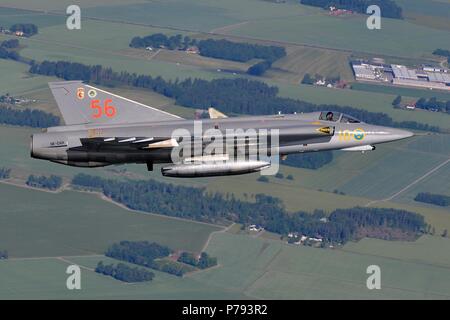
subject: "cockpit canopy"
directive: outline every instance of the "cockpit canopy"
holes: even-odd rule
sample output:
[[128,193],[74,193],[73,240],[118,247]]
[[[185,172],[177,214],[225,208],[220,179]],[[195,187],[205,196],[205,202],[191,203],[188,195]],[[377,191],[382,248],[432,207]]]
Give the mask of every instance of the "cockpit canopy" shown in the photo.
[[324,111],[320,113],[319,120],[326,121],[334,122],[349,123],[360,123],[361,121],[355,118],[348,115],[337,112],[328,111]]

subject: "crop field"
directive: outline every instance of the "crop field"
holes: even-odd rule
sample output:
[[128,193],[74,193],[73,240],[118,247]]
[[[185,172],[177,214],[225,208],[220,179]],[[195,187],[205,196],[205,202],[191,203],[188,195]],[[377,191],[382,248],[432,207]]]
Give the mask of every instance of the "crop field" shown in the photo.
[[[382,28],[380,32],[367,29],[366,24],[366,17],[357,15],[347,19],[329,16],[321,9],[317,9],[316,14],[301,17],[295,16],[254,21],[241,25],[233,30],[228,34],[261,39],[283,41],[293,43],[315,45],[330,48],[340,49],[405,57],[427,57],[436,48],[449,41],[450,37],[448,31],[432,29],[414,24],[407,20],[382,19]],[[278,28],[272,28],[275,23]]]
[[349,65],[349,54],[344,52],[305,47],[296,47],[289,50],[287,56],[279,60],[273,64],[273,68],[268,71],[266,76],[270,78],[282,81],[288,81],[291,83],[297,84],[302,80],[304,75],[308,73],[312,75],[319,74],[326,77],[335,77],[340,76],[341,80],[352,81],[353,79],[353,75]]
[[[424,239],[416,245],[423,247],[422,251],[414,251],[414,260],[405,251],[401,257],[390,257],[393,253],[415,245],[408,243],[395,243],[389,254],[371,255],[371,248],[377,245],[368,246],[372,241],[381,242],[381,241],[369,239],[363,244],[358,243],[352,244],[352,252],[341,250],[320,250],[308,247],[287,246],[277,241],[257,239],[239,235],[217,234],[210,243],[208,253],[218,256],[223,267],[193,276],[197,280],[233,290],[241,290],[252,297],[273,299],[308,299],[319,298],[342,299],[433,298],[448,299],[450,293],[448,263],[447,258],[439,258],[439,254],[444,255],[450,244],[449,239],[442,239],[440,247],[435,247],[436,240],[429,238]],[[379,265],[382,271],[382,289],[370,291],[366,287],[366,267],[372,264]],[[425,248],[438,248],[434,255],[435,261],[428,261],[429,254]],[[234,255],[225,255],[230,250],[234,251]]]
[[[421,17],[413,17],[418,12],[422,12],[427,4],[422,0],[415,0],[410,9],[410,2],[404,5],[406,13],[413,16],[409,19],[402,21],[391,19],[383,19],[383,32],[372,32],[366,28],[365,17],[359,15],[346,19],[330,17],[321,9],[300,5],[294,2],[279,4],[254,0],[239,1],[235,0],[220,3],[212,0],[190,1],[172,0],[161,2],[129,3],[120,5],[100,3],[96,6],[91,4],[85,10],[87,16],[120,21],[124,21],[193,30],[209,31],[235,25],[236,27],[229,29],[232,34],[268,39],[324,46],[334,48],[343,48],[359,51],[380,53],[403,56],[420,56],[442,43],[448,42],[448,33],[443,30],[431,29],[426,26],[429,22],[422,26],[420,21],[434,18],[434,23],[444,24],[445,14],[448,4],[433,2]],[[54,4],[48,3],[46,7],[50,7]],[[407,33],[409,42],[404,38]],[[278,28],[272,28],[275,23]]]
[[[30,158],[30,135],[41,130],[0,125],[0,167],[12,168],[12,179],[0,183],[0,250],[8,249],[10,260],[0,260],[0,299],[28,298],[107,299],[127,298],[146,299],[311,299],[315,298],[346,299],[450,299],[450,240],[439,236],[445,229],[450,230],[450,208],[415,202],[414,198],[419,191],[450,195],[450,135],[419,135],[414,138],[378,146],[375,152],[334,152],[334,161],[317,170],[280,166],[283,176],[293,175],[293,180],[269,177],[269,182],[258,181],[259,175],[189,179],[166,178],[161,175],[158,164],[152,173],[143,165],[134,164],[91,169],[74,168]],[[65,26],[65,10],[72,0],[2,0],[0,6],[0,27],[17,23],[36,23],[40,34],[20,39],[22,57],[38,60],[65,60],[110,67],[114,70],[162,77],[166,79],[242,77],[259,80],[279,87],[279,95],[318,104],[346,105],[374,112],[384,112],[397,121],[415,121],[450,129],[450,116],[444,113],[393,109],[392,102],[398,94],[406,101],[424,97],[436,97],[440,100],[450,100],[450,93],[356,83],[353,90],[332,89],[299,84],[305,73],[333,76],[352,82],[353,76],[348,61],[353,57],[380,57],[390,61],[409,61],[415,64],[438,59],[430,53],[450,42],[449,0],[395,0],[404,8],[405,20],[382,19],[382,30],[370,31],[366,28],[365,16],[331,17],[322,9],[300,5],[297,0],[279,4],[257,0],[171,0],[159,1],[137,0],[79,0],[83,18],[81,31],[68,31]],[[208,192],[231,194],[244,201],[255,201],[255,195],[261,193],[280,198],[288,212],[322,210],[360,206],[397,208],[420,213],[436,230],[435,236],[423,236],[415,242],[397,242],[369,239],[348,243],[343,248],[320,249],[287,245],[278,240],[278,235],[264,233],[261,237],[242,233],[238,224],[227,232],[211,233],[222,229],[218,226],[131,211],[97,194],[74,191],[66,188],[60,192],[47,192],[24,187],[24,183],[29,174],[60,175],[66,185],[75,174],[82,173],[117,179],[148,179],[188,186],[203,187]],[[206,251],[217,258],[220,266],[180,278],[156,271],[155,281],[143,284],[127,284],[92,272],[99,260],[117,262],[103,256],[104,250],[114,242],[127,239],[155,241],[173,248],[199,252],[211,236]],[[277,61],[263,77],[251,77],[243,74],[254,61],[243,63],[207,58],[178,51],[159,50],[152,52],[128,47],[131,38],[158,32],[202,38],[225,38],[229,40],[284,46],[289,55]],[[56,78],[29,74],[27,64],[0,59],[0,93],[36,99],[36,103],[15,108],[31,107],[60,115],[46,82],[61,80]],[[195,109],[177,106],[173,100],[147,90],[119,87],[106,90],[190,119],[194,118]],[[66,268],[70,263],[82,266],[82,290],[74,292],[65,288]],[[366,289],[366,267],[372,264],[380,265],[382,272],[382,291]],[[0,41],[13,38],[0,33]]]
[[[373,239],[365,239],[356,243],[349,243],[341,249],[327,250],[287,245],[279,241],[258,238],[228,233],[214,234],[207,249],[208,253],[218,258],[220,266],[181,278],[154,271],[156,277],[152,282],[139,284],[126,284],[108,277],[92,272],[99,260],[109,263],[117,261],[103,256],[65,256],[52,258],[14,259],[0,261],[0,298],[7,299],[21,298],[32,299],[49,299],[53,298],[76,299],[116,299],[120,298],[135,299],[241,299],[249,298],[266,299],[312,299],[316,298],[343,299],[450,299],[449,273],[450,263],[446,254],[450,247],[450,240],[437,237],[425,236],[414,242],[390,242]],[[81,290],[68,291],[65,287],[66,269],[69,264],[77,264],[82,267]],[[366,287],[366,268],[373,264],[380,266],[382,274],[382,289],[370,291]]]
[[250,61],[246,63],[243,63],[225,60],[203,57],[197,54],[190,54],[183,51],[169,50],[161,50],[155,57],[154,59],[162,61],[178,64],[184,64],[192,66],[195,66],[216,71],[217,69],[233,71],[245,73],[249,67],[255,63],[255,61]]
[[[313,170],[282,166],[280,171],[286,176],[290,174],[294,177],[293,181],[271,177],[267,183],[257,181],[259,174],[243,176],[189,179],[190,180],[162,177],[156,165],[154,172],[148,172],[144,165],[129,165],[113,167],[86,169],[63,166],[40,160],[29,158],[29,136],[37,130],[24,128],[0,126],[0,134],[5,138],[0,149],[0,158],[4,159],[2,165],[13,169],[13,176],[23,180],[30,174],[56,174],[68,179],[80,172],[107,177],[139,179],[155,179],[159,181],[197,187],[205,187],[208,192],[232,193],[245,201],[254,201],[254,194],[263,193],[282,199],[287,209],[292,212],[301,210],[310,212],[316,209],[322,209],[329,212],[337,208],[343,208],[366,204],[373,200],[381,200],[397,192],[448,158],[448,136],[425,136],[414,138],[411,143],[408,140],[386,145],[380,145],[376,151],[363,154],[346,152],[336,152],[335,160],[321,169]],[[428,222],[434,225],[438,230],[450,228],[450,218],[448,209],[418,203],[412,200],[419,190],[444,194],[448,192],[448,176],[450,172],[450,164],[448,164],[407,190],[392,201],[386,202],[378,202],[373,205],[401,208],[424,214]],[[126,175],[115,172],[114,168],[127,170]],[[345,195],[335,194],[334,190],[345,193]]]
[[[2,285],[0,289],[0,299],[178,299],[242,299],[246,297],[238,292],[234,292],[199,282],[189,278],[181,278],[152,270],[156,275],[153,281],[146,283],[137,283],[131,284],[122,282],[106,276],[100,275],[89,269],[94,269],[98,261],[118,263],[111,259],[97,256],[91,257],[81,257],[41,258],[33,260],[14,260],[0,261],[0,281]],[[69,264],[77,264],[83,267],[81,273],[81,290],[66,290],[66,283],[67,275],[65,270]]]
[[402,87],[381,85],[368,83],[356,82],[352,84],[352,89],[357,90],[390,94],[395,95],[399,95],[407,97],[414,97],[415,99],[423,97],[426,98],[430,98],[434,97],[440,100],[450,100],[450,91],[436,90],[427,90],[410,88]]
[[27,72],[29,68],[27,65],[8,60],[0,59],[0,68],[2,72],[0,72],[0,95],[8,93],[12,95],[16,94],[20,94],[42,88],[48,87],[47,82],[55,78],[47,77],[43,77],[31,75]]
[[57,194],[0,184],[0,189],[3,199],[9,199],[2,203],[0,219],[0,240],[1,246],[7,249],[11,257],[30,257],[76,255],[96,254],[103,253],[110,244],[122,240],[148,240],[164,244],[174,249],[182,249],[192,251],[199,251],[211,232],[219,230],[216,226],[148,214],[137,213],[122,208],[114,204],[101,200],[95,195],[71,191],[64,191]]
[[[132,50],[127,46],[133,36],[141,36],[157,32],[172,34],[180,32],[191,35],[189,32],[96,20],[83,20],[82,32],[66,30],[63,21],[56,24],[42,26],[39,34],[21,41],[26,47],[20,51],[24,57],[37,60],[68,60],[91,64],[100,64],[111,67],[115,70],[149,74],[155,76],[159,75],[167,79],[198,77],[207,79],[242,76],[224,72],[218,72],[217,69],[225,70],[230,69],[244,70],[248,66],[229,62],[219,62],[220,60],[187,56],[180,52],[160,52],[154,57],[143,50]],[[393,110],[391,103],[398,93],[394,91],[370,92],[375,90],[363,87],[363,91],[338,90],[301,85],[297,84],[306,72],[313,74],[318,73],[330,76],[340,75],[344,79],[352,80],[351,70],[348,65],[347,52],[288,45],[288,56],[275,63],[274,69],[269,71],[264,79],[269,83],[279,86],[281,95],[318,103],[349,105],[372,111],[386,112],[396,120],[411,120],[445,127],[448,122],[448,116],[429,112],[407,112],[403,110]],[[17,79],[27,78],[25,73],[27,66],[17,66]],[[27,88],[26,81],[13,88],[14,92],[20,92],[23,85]],[[44,83],[33,81],[33,85],[42,87]],[[7,62],[13,70],[14,62]],[[420,94],[420,90],[416,90],[414,96]],[[267,5],[259,0],[263,7]],[[431,93],[424,90],[426,96]],[[285,6],[279,4],[278,9]],[[440,92],[435,95],[444,96]],[[33,13],[27,13],[31,18]],[[9,78],[5,76],[5,81]]]
[[[2,0],[2,5],[6,7],[28,10],[35,10],[53,12],[63,12],[70,5],[74,3],[70,0],[61,0],[57,1],[53,0],[37,0],[32,2],[25,0]],[[84,8],[88,7],[104,5],[120,5],[118,4],[127,5],[131,4],[144,3],[148,1],[144,0],[82,0],[78,0],[77,2],[79,6]]]
[[317,87],[308,85],[294,85],[286,83],[281,83],[273,81],[266,81],[271,85],[275,85],[279,87],[281,96],[293,98],[318,104],[334,104],[351,106],[373,112],[382,112],[387,114],[392,117],[395,121],[415,121],[445,128],[449,128],[450,119],[450,115],[442,113],[432,112],[428,112],[417,110],[413,112],[407,110],[393,109],[392,102],[398,94],[392,93],[393,94],[365,91],[337,89],[321,87]]
[[450,29],[449,18],[450,20],[450,3],[446,0],[398,0],[397,2],[404,10],[404,14],[406,18],[413,23],[433,28],[445,30],[449,31]]

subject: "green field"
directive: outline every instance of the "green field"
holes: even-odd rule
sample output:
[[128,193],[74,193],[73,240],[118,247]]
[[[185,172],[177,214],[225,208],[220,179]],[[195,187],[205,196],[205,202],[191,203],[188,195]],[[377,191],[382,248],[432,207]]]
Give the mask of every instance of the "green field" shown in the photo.
[[358,82],[352,83],[352,89],[357,90],[369,92],[382,93],[390,94],[395,95],[400,95],[403,97],[415,98],[415,99],[424,97],[425,98],[430,98],[434,97],[439,100],[443,100],[445,101],[450,100],[450,91],[430,90],[425,90],[410,88],[391,86]]
[[[401,298],[449,298],[450,292],[449,271],[448,257],[442,257],[449,248],[450,240],[429,238],[419,240],[417,246],[422,246],[424,251],[416,255],[414,260],[404,254],[401,258],[388,257],[393,253],[415,245],[408,243],[396,243],[388,254],[370,255],[372,248],[366,244],[375,242],[374,246],[379,242],[389,245],[386,241],[368,240],[363,243],[351,244],[355,254],[339,250],[318,250],[313,248],[289,246],[277,242],[227,234],[215,235],[208,250],[210,254],[218,256],[223,267],[196,275],[194,278],[212,285],[217,285],[236,290],[241,290],[252,297],[261,298],[306,299],[319,298],[342,299]],[[378,264],[382,271],[382,291],[369,291],[365,286],[367,265]],[[425,248],[436,248],[437,242],[439,246],[434,254],[435,260],[427,260],[430,255]],[[233,247],[234,255],[225,255]]]
[[9,60],[0,59],[0,70],[3,72],[0,72],[0,94],[10,93],[12,95],[17,94],[21,94],[29,92],[34,90],[43,88],[48,87],[48,82],[55,78],[47,77],[35,76],[28,73],[29,68],[27,65],[19,63]]
[[391,94],[366,91],[337,89],[304,85],[293,85],[285,83],[279,83],[272,81],[268,81],[269,84],[278,86],[280,90],[280,95],[283,96],[302,100],[318,104],[328,104],[347,105],[373,112],[382,112],[387,114],[392,117],[395,121],[415,121],[445,128],[450,128],[450,115],[447,114],[417,110],[413,112],[407,110],[393,109],[392,102],[398,94],[393,93]]
[[446,0],[397,0],[397,2],[403,9],[404,15],[407,19],[413,23],[433,28],[445,30],[450,31],[450,26],[449,22],[450,16],[449,14],[450,10],[450,3]]
[[313,75],[318,74],[325,77],[339,77],[343,80],[348,81],[353,81],[353,74],[350,68],[349,61],[349,53],[338,51],[297,46],[287,50],[287,56],[275,62],[272,68],[268,70],[265,76],[278,81],[288,81],[294,84],[299,84],[306,73]]
[[[302,169],[282,166],[280,171],[286,176],[290,174],[294,177],[293,181],[271,177],[269,183],[257,182],[258,174],[244,176],[190,179],[181,179],[162,177],[157,165],[154,172],[148,172],[144,165],[128,165],[124,166],[88,169],[69,167],[29,158],[29,136],[38,130],[0,126],[0,134],[5,138],[0,149],[0,158],[4,159],[2,165],[13,169],[13,176],[24,181],[29,174],[55,174],[65,177],[67,181],[75,174],[80,172],[107,177],[119,178],[144,179],[152,178],[162,182],[166,182],[197,187],[203,187],[212,192],[232,193],[244,200],[252,201],[256,193],[265,193],[282,199],[287,209],[291,211],[301,210],[310,212],[317,208],[323,209],[329,212],[337,208],[343,208],[366,204],[373,200],[381,200],[400,190],[449,157],[449,135],[420,136],[409,140],[378,146],[376,151],[367,153],[337,152],[333,163],[317,170]],[[433,224],[437,230],[450,229],[450,214],[447,208],[418,203],[412,200],[419,191],[426,191],[444,194],[449,192],[450,163],[397,197],[393,201],[376,203],[375,205],[401,208],[421,213],[426,216],[427,222]],[[116,172],[115,168],[128,170],[125,176]],[[346,195],[333,194],[334,189],[345,192]]]
[[[294,43],[314,45],[332,48],[387,55],[406,57],[429,57],[434,48],[442,47],[450,38],[448,31],[432,29],[414,24],[406,20],[382,19],[382,29],[375,31],[366,28],[366,17],[357,15],[349,18],[330,17],[321,9],[317,8],[314,14],[302,16],[295,16],[251,21],[232,30],[229,34],[254,38],[289,42]],[[292,11],[303,10],[302,6],[292,5],[291,6]],[[275,23],[278,28],[272,28]]]
[[[213,231],[221,230],[218,226],[130,211],[97,195],[68,190],[53,193],[0,183],[0,250],[7,249],[11,258],[0,262],[0,299],[102,298],[171,299],[325,299],[450,299],[450,240],[439,237],[444,229],[450,230],[450,209],[413,201],[418,191],[450,195],[450,163],[422,179],[429,171],[450,158],[450,135],[421,135],[407,140],[377,146],[377,151],[367,153],[335,152],[334,162],[317,170],[312,170],[280,166],[284,176],[291,174],[295,180],[269,178],[269,183],[257,182],[259,174],[230,177],[179,179],[162,177],[158,166],[150,173],[142,164],[90,169],[80,169],[29,158],[30,135],[41,130],[0,125],[0,167],[12,168],[12,178],[8,182],[23,185],[29,174],[59,174],[67,184],[74,175],[81,172],[116,179],[155,179],[159,181],[204,188],[209,192],[231,193],[244,201],[254,201],[256,194],[262,193],[280,198],[289,212],[322,209],[326,211],[357,206],[389,207],[421,213],[436,230],[436,236],[423,236],[415,242],[399,242],[365,239],[334,250],[289,246],[277,240],[278,235],[268,234],[258,237],[241,234],[238,224],[230,232],[213,234],[207,252],[218,258],[220,266],[181,278],[158,272],[152,283],[129,285],[90,271],[99,260],[112,261],[101,255],[110,243],[125,239],[155,241],[177,249],[200,251]],[[347,60],[354,55],[418,62],[435,59],[430,53],[438,47],[449,49],[449,2],[445,0],[397,0],[404,8],[406,20],[383,19],[381,31],[367,31],[364,16],[330,17],[321,9],[300,5],[295,0],[279,4],[257,0],[172,0],[158,1],[136,0],[80,0],[83,18],[81,31],[70,31],[65,28],[65,9],[71,0],[2,0],[0,6],[0,27],[20,22],[31,22],[39,25],[39,34],[22,40],[21,56],[38,60],[68,60],[111,67],[116,71],[128,71],[171,79],[235,77],[232,73],[217,72],[217,68],[245,70],[249,65],[165,51],[155,57],[143,50],[135,50],[128,47],[131,38],[159,32],[170,34],[180,33],[202,38],[212,37],[286,46],[288,55],[276,62],[263,78],[254,78],[279,87],[280,95],[319,104],[347,105],[374,112],[385,112],[396,121],[415,121],[450,129],[450,116],[442,113],[398,110],[392,107],[391,102],[399,93],[406,100],[424,96],[448,100],[449,94],[436,91],[388,87],[357,83],[353,90],[339,90],[297,84],[305,73],[338,76],[351,82],[353,77]],[[0,95],[7,93],[39,100],[29,107],[59,114],[46,83],[56,78],[28,74],[26,64],[0,59]],[[193,119],[195,110],[174,105],[173,100],[148,91],[132,88],[115,88],[106,90]],[[82,266],[82,290],[76,292],[65,289],[66,267],[73,262]],[[382,291],[368,291],[365,285],[367,265],[378,264],[382,270]],[[1,34],[0,41],[12,38]]]
[[[15,259],[0,261],[0,280],[2,284],[0,291],[0,299],[24,299],[116,299],[120,298],[133,299],[241,299],[249,298],[264,299],[450,299],[450,263],[447,253],[450,248],[450,240],[436,237],[423,237],[415,242],[388,242],[380,240],[368,239],[346,245],[343,249],[327,250],[286,245],[282,242],[227,233],[215,234],[207,250],[209,254],[217,257],[221,266],[182,278],[155,271],[156,277],[153,282],[141,284],[125,284],[111,278],[99,275],[90,270],[101,260],[108,262],[113,260],[101,256],[81,257],[41,258],[30,260]],[[82,266],[81,290],[68,291],[65,287],[66,275],[65,270],[70,263]],[[366,285],[366,267],[376,264],[381,268],[381,290],[367,290]]]
[[[210,61],[193,61],[188,57],[164,57],[153,59],[146,53],[137,55],[133,52],[129,52],[128,43],[133,36],[141,36],[157,32],[163,32],[169,34],[177,33],[181,31],[114,22],[91,20],[83,20],[82,31],[70,31],[65,28],[63,19],[54,23],[41,26],[40,33],[28,39],[21,40],[25,47],[20,53],[27,58],[39,60],[70,60],[90,64],[100,64],[111,67],[115,70],[149,74],[154,76],[160,75],[166,79],[183,79],[188,77],[210,79],[221,77],[234,77],[231,73],[216,72],[225,65],[212,66]],[[362,87],[363,91],[338,90],[301,85],[297,84],[306,72],[313,74],[318,73],[328,76],[340,75],[344,79],[351,80],[352,76],[348,63],[348,52],[288,45],[288,56],[274,64],[274,69],[269,71],[265,78],[270,84],[280,86],[280,95],[317,103],[348,105],[376,112],[385,112],[398,121],[407,120],[448,127],[449,116],[430,112],[409,112],[402,110],[393,110],[391,103],[397,94],[417,96],[422,93],[429,96],[429,91],[413,90],[400,88],[384,89],[379,92],[373,88]],[[30,88],[44,87],[45,77],[32,78],[32,85],[27,85],[27,81],[20,83],[9,91],[20,93]],[[274,20],[290,4],[276,6],[258,0],[261,12],[254,13],[266,17],[264,12],[275,9]],[[18,80],[27,78],[25,65],[19,65],[14,69],[14,62],[7,62],[11,74]],[[300,8],[303,12],[314,13],[316,9],[310,8]],[[157,6],[161,4],[152,2],[138,5],[139,6]],[[26,11],[31,20],[38,14]],[[246,1],[237,6],[250,6],[250,2]],[[196,4],[207,6],[208,1],[203,1]],[[170,8],[176,1],[166,3]],[[4,74],[5,82],[10,78]],[[109,5],[110,10],[117,7]],[[56,16],[48,15],[50,20]],[[446,94],[436,93],[441,97]],[[265,19],[266,23],[273,21]],[[0,40],[7,38],[0,36]]]
[[190,251],[200,251],[210,233],[219,229],[219,227],[177,219],[133,212],[124,209],[114,204],[101,200],[95,195],[71,191],[66,191],[56,194],[0,184],[0,192],[2,199],[9,199],[3,202],[0,211],[0,241],[1,247],[7,249],[11,257],[28,257],[78,255],[95,254],[103,253],[110,244],[122,240],[148,240],[164,244],[174,249],[182,249]]
[[[179,299],[242,299],[246,297],[242,294],[201,283],[193,279],[187,278],[182,279],[160,272],[152,270],[156,275],[155,279],[149,283],[130,284],[121,282],[82,268],[81,279],[81,290],[74,290],[70,291],[66,289],[66,268],[70,263],[53,258],[44,258],[36,260],[18,260],[0,261],[0,281],[2,285],[0,289],[0,299]],[[99,260],[111,262],[108,258],[90,257],[66,257],[71,263],[94,268]]]

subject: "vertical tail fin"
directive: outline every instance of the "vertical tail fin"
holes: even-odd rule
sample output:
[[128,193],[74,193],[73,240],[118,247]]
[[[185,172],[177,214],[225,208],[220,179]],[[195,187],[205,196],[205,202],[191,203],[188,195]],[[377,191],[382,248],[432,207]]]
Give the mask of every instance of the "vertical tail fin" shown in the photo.
[[127,123],[151,121],[163,121],[183,119],[177,116],[154,108],[143,104],[85,84],[81,81],[65,81],[61,82],[52,82],[48,84],[50,88],[66,124],[66,125],[90,123],[106,124],[107,123]]

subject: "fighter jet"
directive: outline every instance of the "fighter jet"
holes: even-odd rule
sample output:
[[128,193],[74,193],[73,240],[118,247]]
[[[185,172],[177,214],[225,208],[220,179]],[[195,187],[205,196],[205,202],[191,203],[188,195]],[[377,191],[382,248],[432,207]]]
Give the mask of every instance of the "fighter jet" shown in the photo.
[[[265,170],[273,165],[272,160],[274,156],[284,159],[290,154],[331,150],[356,151],[362,152],[374,150],[377,144],[400,140],[413,136],[412,132],[399,129],[367,124],[351,116],[333,111],[322,111],[308,113],[229,117],[213,108],[209,108],[209,119],[190,120],[114,94],[79,81],[49,82],[50,88],[65,122],[64,126],[51,127],[31,136],[31,157],[61,164],[79,167],[98,167],[129,163],[146,164],[149,171],[153,169],[153,164],[164,164],[161,169],[163,176],[180,177],[199,177],[244,174]],[[223,148],[211,148],[212,142],[217,143]]]

